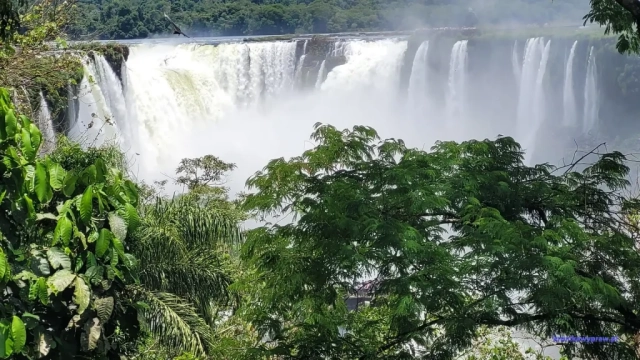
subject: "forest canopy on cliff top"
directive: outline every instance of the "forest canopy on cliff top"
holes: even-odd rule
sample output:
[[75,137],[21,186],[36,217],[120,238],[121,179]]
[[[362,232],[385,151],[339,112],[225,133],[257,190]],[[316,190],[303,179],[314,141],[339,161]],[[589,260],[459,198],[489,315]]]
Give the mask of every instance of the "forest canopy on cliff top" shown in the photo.
[[[91,39],[132,39],[167,33],[172,30],[162,14],[167,13],[184,30],[199,36],[275,35],[279,34],[403,30],[429,26],[468,26],[477,20],[480,25],[546,24],[578,24],[589,9],[588,2],[581,0],[396,0],[389,1],[373,0],[241,0],[237,1],[211,0],[84,0],[78,5],[79,21],[69,30],[73,37]],[[469,20],[469,8],[473,9],[474,14]]]

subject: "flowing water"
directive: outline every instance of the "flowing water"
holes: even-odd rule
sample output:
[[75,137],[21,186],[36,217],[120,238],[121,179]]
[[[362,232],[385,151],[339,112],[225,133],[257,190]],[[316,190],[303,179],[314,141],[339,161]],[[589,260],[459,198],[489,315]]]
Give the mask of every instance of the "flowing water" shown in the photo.
[[[452,43],[448,49],[423,41],[411,55],[407,65],[404,54],[409,51],[407,40],[383,39],[372,41],[357,39],[335,41],[320,59],[310,53],[307,39],[298,49],[295,41],[251,43],[193,44],[140,44],[131,46],[129,59],[123,64],[121,81],[105,59],[99,55],[85,59],[85,77],[76,94],[75,115],[68,121],[69,135],[88,144],[116,141],[127,151],[135,173],[143,179],[170,177],[180,159],[211,153],[240,165],[231,182],[233,190],[240,191],[246,178],[272,158],[297,155],[311,145],[306,141],[315,122],[330,123],[343,128],[363,124],[374,126],[385,137],[403,137],[410,145],[427,148],[436,140],[460,140],[508,135],[515,137],[527,151],[529,160],[557,153],[552,134],[556,122],[586,132],[597,127],[599,95],[594,51],[590,49],[584,76],[584,109],[582,119],[578,121],[574,85],[577,42],[558,50],[569,56],[564,63],[564,85],[558,97],[564,110],[558,116],[552,109],[553,91],[547,69],[551,51],[551,39],[531,38],[521,48],[516,41],[504,55],[504,65],[478,70],[467,39]],[[344,55],[345,64],[329,66],[330,59]],[[401,83],[402,71],[410,72],[406,84]],[[307,88],[303,89],[304,76],[311,76]]]
[[599,102],[596,73],[597,75],[596,61],[594,53],[594,46],[590,48],[585,82],[584,99],[584,112],[583,129],[585,133],[589,133],[597,127],[599,112]]

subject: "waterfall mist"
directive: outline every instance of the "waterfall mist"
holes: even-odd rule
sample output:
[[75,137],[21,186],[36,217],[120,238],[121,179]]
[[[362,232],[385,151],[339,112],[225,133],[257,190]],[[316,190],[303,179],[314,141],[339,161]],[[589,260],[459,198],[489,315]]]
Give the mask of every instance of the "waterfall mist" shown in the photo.
[[[424,40],[412,48],[404,39],[344,39],[335,41],[319,54],[309,40],[272,42],[204,44],[200,43],[145,43],[131,46],[129,59],[122,65],[122,82],[101,55],[85,59],[85,78],[77,95],[75,116],[69,119],[69,135],[90,145],[115,140],[127,153],[133,174],[146,181],[171,179],[181,158],[213,154],[238,165],[228,182],[233,194],[244,190],[244,181],[273,158],[295,156],[312,146],[308,139],[314,123],[323,122],[342,128],[362,124],[376,128],[383,137],[402,138],[411,146],[427,149],[438,140],[494,139],[499,135],[514,136],[527,151],[527,159],[558,161],[560,152],[573,138],[561,138],[556,134],[558,119],[574,133],[596,126],[598,117],[595,56],[591,50],[587,72],[579,71],[586,77],[584,119],[578,121],[574,92],[574,61],[577,41],[557,51],[570,56],[563,64],[562,111],[555,110],[548,66],[553,41],[540,37],[527,40],[523,48],[515,41],[501,53],[491,52],[492,61],[479,61],[477,50],[468,40],[449,42]],[[181,190],[170,185],[168,192]],[[401,81],[406,71],[406,82]]]

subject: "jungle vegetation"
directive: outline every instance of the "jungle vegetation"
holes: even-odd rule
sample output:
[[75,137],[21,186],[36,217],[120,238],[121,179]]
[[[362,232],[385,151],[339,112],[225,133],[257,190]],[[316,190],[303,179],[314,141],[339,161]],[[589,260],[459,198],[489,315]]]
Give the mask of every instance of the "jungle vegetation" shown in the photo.
[[[640,355],[640,302],[639,203],[628,180],[630,160],[624,154],[597,147],[558,168],[545,164],[525,165],[521,146],[512,137],[439,143],[429,150],[409,149],[400,139],[380,139],[374,129],[360,125],[347,130],[317,123],[310,138],[316,146],[295,157],[274,159],[246,182],[250,192],[234,198],[224,186],[224,176],[236,166],[212,155],[184,160],[177,166],[175,180],[185,191],[168,197],[162,190],[165,183],[144,184],[127,171],[126,157],[115,147],[85,148],[61,136],[52,151],[42,151],[43,135],[31,119],[35,111],[31,93],[56,92],[77,84],[79,64],[66,48],[62,30],[69,24],[58,10],[75,8],[67,2],[43,1],[21,15],[19,2],[0,8],[2,47],[0,54],[0,236],[0,358],[23,359],[229,359],[505,359],[545,359],[542,355],[520,350],[510,330],[524,330],[544,340],[556,334],[619,337],[617,343],[560,344],[566,358],[635,359]],[[615,31],[638,31],[632,16],[596,18]],[[370,302],[350,311],[346,302],[367,277]],[[57,57],[47,57],[45,41],[56,40],[62,50]],[[249,217],[260,222],[261,226],[247,231],[241,222]],[[277,222],[292,214],[294,222]]]

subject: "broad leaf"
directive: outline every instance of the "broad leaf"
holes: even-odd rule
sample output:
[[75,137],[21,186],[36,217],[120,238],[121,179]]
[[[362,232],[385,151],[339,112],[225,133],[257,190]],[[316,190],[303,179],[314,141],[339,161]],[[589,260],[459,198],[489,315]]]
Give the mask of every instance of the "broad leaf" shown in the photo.
[[13,110],[10,110],[6,113],[5,118],[5,127],[6,133],[8,138],[12,138],[16,135],[17,129],[17,119]]
[[84,351],[91,351],[97,348],[100,337],[101,331],[100,319],[94,318],[84,324],[83,331],[81,335],[81,346]]
[[88,186],[83,194],[81,199],[79,208],[80,216],[82,220],[87,225],[91,220],[93,209],[93,190],[92,186]]
[[42,143],[42,135],[38,128],[35,124],[29,124],[29,129],[31,140],[31,144],[36,154],[38,150],[39,150]]
[[63,269],[55,272],[52,276],[47,279],[47,284],[51,289],[54,294],[62,291],[69,287],[72,284],[76,277],[77,276],[67,269]]
[[47,252],[47,257],[53,269],[63,268],[64,269],[71,269],[71,261],[68,255],[61,249],[57,247],[51,247]]
[[21,149],[23,154],[28,161],[32,161],[34,160],[36,155],[36,151],[33,146],[31,142],[31,135],[27,128],[22,128],[21,133]]
[[89,287],[81,277],[77,276],[74,283],[75,290],[74,291],[73,301],[79,306],[77,310],[78,314],[82,314],[88,307],[90,303],[91,296],[91,292]]
[[56,245],[58,242],[62,242],[65,246],[69,245],[72,234],[73,226],[72,222],[65,216],[67,215],[62,215],[58,220],[54,233],[52,245]]
[[102,228],[100,232],[96,242],[95,252],[96,256],[101,257],[105,255],[110,246],[113,235],[109,230]]
[[117,239],[125,240],[127,235],[127,225],[124,219],[119,216],[115,213],[111,212],[113,213],[109,213],[109,226],[112,232]]
[[53,198],[53,193],[51,187],[49,183],[49,175],[47,169],[43,163],[37,162],[36,166],[34,184],[34,190],[36,193],[38,199],[41,203],[45,203],[49,202]]
[[94,305],[95,303],[96,312],[101,322],[104,323],[108,322],[109,318],[110,318],[113,311],[114,305],[114,301],[113,297],[107,297],[105,298],[100,298],[95,300]]
[[78,178],[75,172],[71,171],[70,171],[68,172],[67,172],[64,178],[63,187],[63,191],[64,195],[69,197],[73,196],[75,191],[77,179]]
[[16,316],[13,316],[11,326],[11,337],[13,340],[13,349],[14,353],[20,353],[25,345],[26,343],[26,329],[24,324],[20,318]]
[[66,172],[59,163],[51,162],[48,168],[50,176],[50,186],[55,190],[59,190],[63,188],[66,175]]

